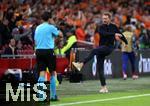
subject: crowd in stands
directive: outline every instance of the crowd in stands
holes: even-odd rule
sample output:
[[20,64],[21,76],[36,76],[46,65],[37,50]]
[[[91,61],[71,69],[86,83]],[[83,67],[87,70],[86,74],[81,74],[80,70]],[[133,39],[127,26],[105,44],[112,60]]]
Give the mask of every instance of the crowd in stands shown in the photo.
[[[51,23],[56,25],[64,34],[64,42],[67,40],[67,34],[68,32],[75,35],[78,41],[79,40],[93,42],[98,43],[99,39],[98,34],[95,34],[96,27],[102,24],[101,16],[104,11],[110,11],[112,14],[112,22],[117,25],[121,32],[123,32],[126,25],[130,25],[135,35],[133,39],[135,49],[145,49],[150,48],[150,2],[147,0],[0,0],[0,50],[3,51],[9,46],[9,42],[12,38],[16,41],[16,45],[15,45],[18,50],[34,50],[34,33],[36,26],[40,24],[41,20],[40,16],[44,11],[48,11],[52,13],[52,19]],[[116,49],[120,48],[120,44],[116,42]]]

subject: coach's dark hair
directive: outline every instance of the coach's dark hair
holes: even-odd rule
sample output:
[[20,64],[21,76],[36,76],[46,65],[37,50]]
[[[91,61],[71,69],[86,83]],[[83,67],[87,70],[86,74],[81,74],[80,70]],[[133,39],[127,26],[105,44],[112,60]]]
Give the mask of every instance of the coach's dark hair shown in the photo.
[[105,15],[109,17],[110,19],[112,16],[113,15],[109,12],[104,12],[103,15]]
[[41,18],[45,21],[48,21],[49,18],[51,18],[51,13],[46,11],[42,14]]

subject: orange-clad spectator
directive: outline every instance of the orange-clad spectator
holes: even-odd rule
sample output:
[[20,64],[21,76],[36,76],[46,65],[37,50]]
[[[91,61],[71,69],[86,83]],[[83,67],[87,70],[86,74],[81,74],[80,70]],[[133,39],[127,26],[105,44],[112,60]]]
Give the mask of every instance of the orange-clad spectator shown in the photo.
[[136,28],[134,31],[134,33],[136,36],[138,38],[141,32],[140,28]]
[[[144,29],[150,29],[150,19],[149,10],[148,6],[150,5],[150,1],[141,2],[141,0],[129,0],[131,1],[123,0],[0,0],[0,20],[2,23],[2,20],[7,19],[8,21],[8,26],[10,33],[17,26],[22,26],[26,29],[30,29],[33,24],[34,23],[27,22],[25,21],[31,18],[36,18],[36,24],[40,24],[41,21],[39,16],[45,11],[51,11],[52,13],[52,18],[54,19],[56,27],[60,28],[60,25],[61,21],[66,24],[73,26],[78,39],[81,40],[93,41],[94,39],[94,35],[93,30],[96,30],[92,26],[88,29],[86,29],[87,24],[92,22],[96,24],[101,24],[101,16],[103,11],[107,11],[107,10],[113,13],[112,18],[114,22],[118,27],[122,29],[126,24],[131,24],[132,28],[134,31],[137,37],[140,35],[141,29],[137,28],[138,26],[142,24],[144,25]],[[64,36],[67,31],[69,29],[65,29],[64,33]],[[0,42],[6,40],[4,39],[0,40]],[[133,5],[133,1],[137,1],[134,3]],[[33,32],[32,36],[34,34],[34,30]],[[64,27],[65,28],[65,24]]]
[[92,0],[92,3],[95,4],[99,1],[97,0]]
[[128,16],[124,15],[122,17],[122,24],[124,25],[127,21],[127,17]]
[[75,25],[75,21],[71,18],[70,17],[66,17],[66,23],[67,23],[71,25]]
[[95,33],[94,38],[94,46],[97,47],[99,46],[100,38],[100,37],[99,33]]
[[6,12],[8,8],[8,5],[4,0],[3,3],[0,4],[0,10],[4,12]]
[[85,2],[81,2],[83,3],[80,3],[80,8],[82,9],[86,9],[88,6],[89,5]]
[[81,26],[77,26],[77,30],[76,28],[75,33],[78,41],[79,40],[85,41],[86,39],[86,35],[84,30]]
[[78,20],[75,20],[75,25],[78,26],[82,26],[83,25],[80,19],[76,19]]
[[145,11],[144,15],[142,17],[142,21],[144,24],[146,29],[150,28],[150,18],[149,11]]
[[56,0],[42,0],[43,4],[49,4],[49,3],[53,5],[56,3]]
[[150,21],[146,21],[144,22],[145,26],[146,29],[150,29]]
[[117,26],[119,28],[121,24],[120,21],[119,16],[115,16],[114,18],[114,22]]
[[140,15],[136,10],[133,12],[134,17],[139,21],[143,20],[142,19],[141,13]]

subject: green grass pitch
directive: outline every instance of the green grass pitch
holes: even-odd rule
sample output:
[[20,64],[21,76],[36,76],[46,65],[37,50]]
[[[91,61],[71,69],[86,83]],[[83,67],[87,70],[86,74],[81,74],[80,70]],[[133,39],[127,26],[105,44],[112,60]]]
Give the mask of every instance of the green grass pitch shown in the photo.
[[60,101],[55,102],[51,102],[50,106],[150,106],[150,77],[142,77],[136,80],[129,79],[125,80],[119,79],[108,79],[107,82],[109,93],[103,94],[99,93],[100,86],[100,82],[97,80],[84,81],[83,83],[70,83],[67,81],[63,81],[61,85],[57,88],[57,92],[59,96],[60,100]]

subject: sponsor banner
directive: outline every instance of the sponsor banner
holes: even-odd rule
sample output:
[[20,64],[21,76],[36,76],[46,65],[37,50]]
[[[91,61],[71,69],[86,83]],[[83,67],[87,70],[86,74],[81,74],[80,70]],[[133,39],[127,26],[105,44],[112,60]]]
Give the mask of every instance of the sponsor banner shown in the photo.
[[[104,72],[106,76],[110,76],[114,78],[122,77],[122,52],[120,51],[114,51],[111,55],[107,56],[105,60],[104,61]],[[135,56],[136,58],[135,63],[136,69],[135,71],[141,75],[146,74],[150,74],[150,50],[145,50],[143,51],[138,51],[136,52],[136,56]],[[98,77],[98,70],[96,70],[96,62],[97,64],[96,56],[94,56],[94,59],[90,61],[83,67],[83,71],[81,73],[83,74],[83,78],[86,79],[97,79]],[[88,57],[88,55],[90,51],[85,51],[81,50],[83,51],[77,51],[77,55],[76,60],[78,61],[83,60],[87,55]],[[129,61],[128,60],[127,71],[128,76],[131,76],[132,75],[131,70],[131,65]]]

